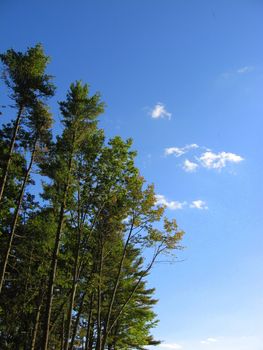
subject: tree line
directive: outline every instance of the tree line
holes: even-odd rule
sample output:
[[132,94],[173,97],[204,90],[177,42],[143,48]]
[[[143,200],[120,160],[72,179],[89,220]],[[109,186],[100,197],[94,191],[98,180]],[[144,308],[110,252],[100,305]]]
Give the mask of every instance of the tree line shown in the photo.
[[146,183],[135,164],[136,153],[131,149],[132,139],[124,140],[118,136],[107,141],[103,130],[98,127],[98,117],[104,112],[104,105],[98,92],[90,96],[89,86],[79,81],[72,83],[64,100],[59,103],[62,132],[58,136],[52,133],[53,117],[48,104],[49,99],[55,95],[54,78],[46,73],[49,59],[39,43],[23,52],[10,49],[0,55],[2,67],[2,90],[8,94],[9,104],[1,107],[1,114],[12,115],[7,123],[2,123],[0,131],[0,336],[0,349],[46,350],[50,349],[67,350],[79,349],[92,350],[142,349],[146,346],[159,344],[150,333],[157,321],[153,308],[156,302],[153,295],[154,289],[147,287],[147,276],[161,254],[172,254],[179,248],[183,233],[178,227],[176,221],[164,218],[164,206],[156,206],[154,187]]

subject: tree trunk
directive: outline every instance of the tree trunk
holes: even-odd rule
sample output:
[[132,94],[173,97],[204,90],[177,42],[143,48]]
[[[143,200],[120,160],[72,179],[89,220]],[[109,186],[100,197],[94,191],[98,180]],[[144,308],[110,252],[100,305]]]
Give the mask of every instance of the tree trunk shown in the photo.
[[93,350],[93,346],[94,334],[94,322],[92,322],[91,325],[90,330],[90,334],[87,344],[87,350]]
[[97,305],[97,333],[96,350],[101,350],[102,348],[102,339],[101,320],[101,285],[103,261],[103,243],[101,242],[100,256],[99,273],[99,280],[97,292],[97,298],[98,296]]
[[3,262],[0,278],[0,293],[1,293],[5,277],[6,270],[11,250],[16,228],[19,215],[19,212],[21,207],[26,186],[32,167],[34,161],[36,150],[36,148],[37,138],[36,138],[30,160],[29,166],[26,172],[20,192],[16,209],[15,210],[14,217],[9,237],[7,249],[4,257]]
[[[69,188],[70,176],[72,166],[73,156],[73,152],[72,152],[69,163],[67,181],[65,185],[59,216],[57,231],[56,230],[55,245],[53,251],[50,270],[49,277],[47,296],[46,310],[44,320],[43,329],[42,350],[48,350],[48,344],[50,327],[50,323],[52,306],[54,290],[54,285],[56,274],[58,259],[60,240],[64,222],[64,215],[66,207],[67,197]],[[74,142],[73,145],[74,148]]]
[[86,337],[85,348],[85,350],[88,350],[88,346],[91,336],[92,327],[91,324],[92,320],[93,306],[93,295],[92,293],[90,304],[90,308],[88,322]]
[[82,297],[81,300],[78,313],[77,316],[73,330],[71,341],[71,343],[69,349],[72,350],[73,350],[74,343],[76,336],[79,323],[81,314],[82,314],[82,312],[84,301],[86,294],[86,292],[84,292]]
[[2,198],[6,183],[8,175],[9,169],[11,162],[11,157],[13,152],[16,139],[19,128],[23,110],[23,106],[20,106],[19,108],[17,117],[15,123],[12,137],[7,158],[7,160],[3,173],[0,186],[0,204],[2,199]]
[[125,245],[123,249],[123,251],[119,266],[118,271],[113,290],[108,310],[106,318],[106,320],[103,333],[102,342],[102,349],[104,349],[107,338],[109,325],[110,319],[112,312],[113,305],[116,297],[116,293],[119,285],[121,274],[121,273],[127,250],[133,230],[134,224],[134,219],[133,219]]
[[61,329],[61,333],[60,338],[61,336],[60,350],[63,350],[64,338],[65,330],[64,326],[65,322],[65,315],[63,312],[62,321]]
[[55,246],[53,252],[49,277],[46,308],[43,327],[43,336],[42,349],[47,350],[48,348],[49,331],[50,326],[51,312],[53,299],[54,289],[54,285],[57,267],[59,249],[60,239],[62,231],[64,220],[64,214],[66,203],[66,190],[65,188],[64,198],[60,210],[59,218],[59,222],[56,234],[55,242]]
[[43,294],[41,290],[37,306],[37,310],[35,319],[33,331],[31,345],[30,350],[35,350],[36,341],[37,337],[38,327],[39,327],[40,313],[43,300]]
[[126,307],[130,301],[137,290],[142,280],[147,274],[151,269],[157,257],[161,251],[159,248],[158,248],[154,254],[151,261],[146,269],[143,271],[142,272],[137,282],[130,293],[126,300],[121,307],[119,311],[115,317],[105,336],[104,344],[105,344],[107,337],[113,328],[116,324],[123,312]]
[[[64,312],[63,309],[66,303],[67,303],[67,299],[65,299],[65,301],[60,305],[59,309],[54,317],[52,321],[53,321],[50,327],[49,332],[50,333],[52,333],[55,327],[57,321],[62,312]],[[66,298],[71,294],[69,293],[67,293],[66,296]]]
[[74,267],[72,284],[71,291],[71,295],[70,300],[67,317],[66,328],[65,339],[64,350],[68,350],[69,346],[70,330],[71,330],[72,316],[73,307],[76,293],[78,276],[78,265],[79,259],[80,245],[81,231],[79,228],[78,233],[78,239],[75,257]]

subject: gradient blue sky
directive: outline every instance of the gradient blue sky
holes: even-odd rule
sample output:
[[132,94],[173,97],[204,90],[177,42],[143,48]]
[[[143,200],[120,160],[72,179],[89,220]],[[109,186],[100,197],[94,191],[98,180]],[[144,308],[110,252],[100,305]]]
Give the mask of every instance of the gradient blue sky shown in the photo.
[[[41,41],[52,60],[48,70],[54,75],[58,91],[51,104],[57,121],[54,130],[59,131],[57,100],[63,99],[70,83],[78,78],[89,83],[92,91],[101,91],[103,100],[108,104],[105,114],[101,119],[101,125],[109,136],[118,135],[134,138],[134,147],[139,153],[137,163],[147,180],[154,183],[160,200],[168,204],[168,216],[177,218],[179,225],[187,232],[183,244],[187,248],[178,255],[181,262],[171,265],[157,265],[150,278],[150,285],[156,287],[156,297],[161,300],[156,308],[161,324],[153,331],[157,338],[165,341],[158,349],[208,350],[262,350],[263,292],[262,177],[263,121],[263,2],[254,0],[88,0],[69,1],[64,0],[24,1],[1,0],[0,51],[13,47],[21,51]],[[5,99],[1,93],[0,104]],[[199,147],[184,147],[195,144]]]

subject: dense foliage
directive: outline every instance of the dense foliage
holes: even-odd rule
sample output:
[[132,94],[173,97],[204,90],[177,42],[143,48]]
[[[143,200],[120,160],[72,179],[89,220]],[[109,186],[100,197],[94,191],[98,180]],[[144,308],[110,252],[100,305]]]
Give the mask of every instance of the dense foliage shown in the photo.
[[89,96],[89,87],[79,81],[72,84],[64,101],[59,102],[63,132],[55,138],[52,134],[52,117],[47,102],[55,92],[52,77],[45,73],[49,59],[39,44],[23,53],[9,50],[1,55],[3,82],[11,102],[11,108],[2,109],[2,114],[17,113],[10,122],[1,126],[0,137],[0,254],[1,259],[0,282],[0,349],[44,350],[51,349],[71,350],[76,349],[93,350],[142,349],[146,346],[158,344],[149,333],[157,321],[152,308],[156,301],[153,296],[154,290],[147,288],[146,278],[160,254],[174,253],[174,249],[179,249],[183,232],[179,230],[175,220],[170,221],[163,217],[165,207],[156,206],[153,185],[147,185],[134,164],[136,153],[131,150],[131,141],[116,137],[106,142],[103,130],[98,128],[98,116],[103,113],[104,107],[99,94]]

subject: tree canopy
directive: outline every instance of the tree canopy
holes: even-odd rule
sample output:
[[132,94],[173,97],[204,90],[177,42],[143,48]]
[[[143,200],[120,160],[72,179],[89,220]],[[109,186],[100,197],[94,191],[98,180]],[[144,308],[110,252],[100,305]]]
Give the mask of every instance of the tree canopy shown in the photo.
[[0,256],[1,260],[0,309],[0,348],[4,350],[13,349],[47,350],[52,349],[68,350],[79,349],[92,350],[143,349],[148,345],[155,345],[159,343],[151,334],[151,329],[157,325],[157,317],[152,308],[157,301],[154,297],[154,289],[147,286],[147,277],[161,254],[174,254],[181,247],[180,243],[184,232],[179,229],[175,219],[169,220],[164,216],[165,207],[156,205],[154,186],[146,183],[135,163],[136,152],[132,148],[132,139],[124,140],[118,136],[106,141],[104,131],[98,127],[98,120],[105,107],[98,92],[92,96],[88,85],[78,81],[71,84],[64,101],[59,102],[63,129],[60,135],[52,134],[53,117],[48,105],[48,99],[54,95],[55,89],[52,77],[46,73],[49,57],[45,54],[42,46],[38,44],[22,53],[11,49],[1,55],[3,82],[17,116],[1,126],[0,135]]

